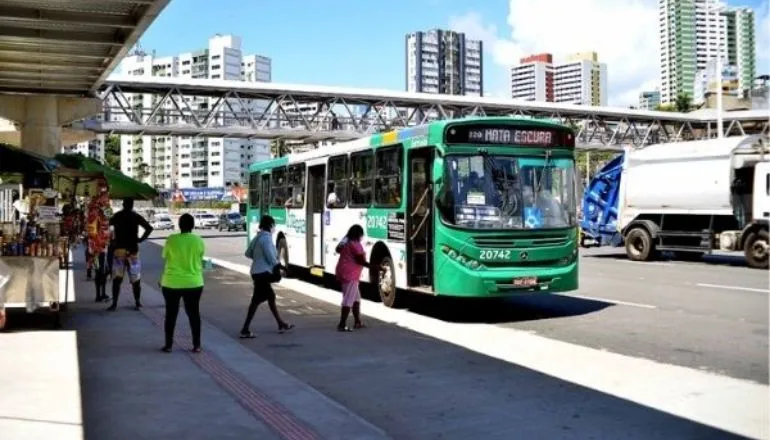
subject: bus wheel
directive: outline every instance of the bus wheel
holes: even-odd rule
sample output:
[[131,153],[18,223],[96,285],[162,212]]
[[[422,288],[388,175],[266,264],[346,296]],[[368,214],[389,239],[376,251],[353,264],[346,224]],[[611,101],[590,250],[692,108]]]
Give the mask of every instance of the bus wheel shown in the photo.
[[279,238],[277,245],[278,260],[281,265],[285,267],[285,271],[283,276],[288,278],[291,274],[289,263],[288,247],[285,238]]
[[379,268],[376,286],[382,302],[385,306],[393,308],[396,304],[397,300],[397,293],[395,275],[395,268],[391,256],[383,256],[380,260],[377,266]]
[[745,258],[749,267],[760,269],[767,269],[769,265],[768,255],[769,251],[768,231],[761,230],[756,232],[750,233],[746,240],[744,248]]

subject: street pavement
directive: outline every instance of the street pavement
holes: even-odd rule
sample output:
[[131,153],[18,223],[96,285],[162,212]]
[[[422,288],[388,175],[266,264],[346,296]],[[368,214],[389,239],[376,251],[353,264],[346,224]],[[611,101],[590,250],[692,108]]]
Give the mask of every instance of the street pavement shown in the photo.
[[[768,272],[742,266],[739,258],[721,258],[698,262],[663,261],[642,263],[628,261],[621,250],[609,249],[581,249],[580,290],[568,296],[540,296],[516,298],[503,304],[474,301],[437,301],[433,298],[418,298],[410,304],[410,312],[451,322],[490,323],[580,345],[692,368],[768,385]],[[246,238],[244,234],[203,231],[209,256],[241,264],[249,264],[243,253]],[[307,306],[308,298],[299,296],[291,306],[300,310]],[[155,242],[162,244],[162,235],[156,234]]]
[[[508,362],[479,354],[480,350],[466,348],[383,322],[374,322],[364,335],[340,335],[332,331],[339,310],[335,305],[286,289],[279,289],[279,305],[285,316],[299,326],[290,343],[259,339],[243,343],[248,348],[364,417],[395,438],[510,438],[510,434],[546,438],[726,438],[726,434],[614,396],[572,383]],[[495,331],[520,331],[606,351],[714,372],[767,384],[767,294],[762,292],[765,273],[727,264],[661,262],[645,265],[627,262],[608,253],[589,250],[582,258],[581,290],[571,297],[526,298],[491,307],[483,303],[419,300],[406,313],[422,319],[433,318],[466,326],[468,333],[484,330],[478,325],[491,322],[487,336],[493,341]],[[208,276],[204,306],[207,319],[223,331],[236,332],[248,300],[250,281],[245,275],[219,268]],[[244,265],[245,235],[203,231],[210,257]],[[259,312],[255,330],[262,332],[274,331],[274,324],[264,310]],[[650,377],[624,378],[642,389]],[[578,359],[563,358],[563,368],[567,368]],[[157,258],[158,249],[144,253],[145,258]],[[609,366],[596,364],[597,375]],[[162,234],[156,234],[154,242],[162,245]],[[726,412],[720,406],[705,411]],[[754,437],[767,438],[766,432]]]

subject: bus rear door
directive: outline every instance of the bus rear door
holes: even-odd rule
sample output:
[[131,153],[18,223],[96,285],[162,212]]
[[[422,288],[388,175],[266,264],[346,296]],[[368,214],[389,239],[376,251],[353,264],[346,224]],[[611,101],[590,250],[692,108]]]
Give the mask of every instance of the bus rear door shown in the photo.
[[306,227],[307,265],[311,268],[311,272],[315,275],[323,275],[324,258],[323,245],[323,230],[324,224],[323,217],[325,208],[326,164],[310,165],[307,172],[306,214],[307,222]]
[[407,236],[407,258],[409,270],[408,282],[410,287],[432,287],[433,239],[433,197],[431,181],[431,175],[434,152],[433,148],[422,148],[414,150],[409,150],[408,159]]

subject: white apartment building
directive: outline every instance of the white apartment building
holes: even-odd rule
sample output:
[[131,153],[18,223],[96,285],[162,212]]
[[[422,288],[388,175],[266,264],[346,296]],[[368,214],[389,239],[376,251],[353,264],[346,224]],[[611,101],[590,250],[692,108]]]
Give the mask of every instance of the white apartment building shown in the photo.
[[406,90],[412,92],[477,96],[483,96],[483,45],[481,41],[466,39],[465,34],[456,32],[436,29],[423,32],[414,32],[406,35]]
[[[248,167],[252,162],[269,159],[269,143],[264,140],[147,136],[121,136],[121,169],[125,174],[141,179],[158,188],[191,188],[202,187],[221,188],[248,181]],[[159,58],[143,53],[137,53],[124,59],[121,66],[123,72],[130,75],[231,80],[271,81],[271,63],[269,58],[257,55],[243,56],[241,48],[241,38],[230,35],[216,35],[210,39],[207,48],[170,57]],[[142,109],[146,112],[162,97],[151,95],[133,95],[128,97],[131,105]],[[185,97],[186,102],[193,111],[207,111],[215,105],[216,98]],[[155,118],[171,118],[178,123],[178,116],[173,103],[168,101]],[[253,113],[265,108],[266,103],[258,100],[244,102]],[[212,123],[227,123],[228,115],[221,113]],[[239,104],[234,100],[228,104],[236,111],[240,112]],[[221,106],[221,112],[229,111],[228,106]]]
[[538,101],[553,102],[554,98],[553,58],[551,54],[539,54],[520,59],[520,64],[511,68],[511,98],[529,101]]
[[571,55],[565,63],[554,66],[554,101],[560,103],[569,103],[581,105],[600,106],[607,106],[607,64],[598,62],[598,56],[596,52],[589,52]]
[[586,52],[571,55],[562,63],[554,64],[551,54],[539,54],[521,59],[520,64],[511,68],[511,96],[515,99],[519,99],[531,101],[542,101],[594,106],[607,106],[607,65],[598,61],[598,56],[596,52]]
[[104,163],[105,153],[105,135],[99,135],[95,138],[87,142],[83,142],[72,145],[62,147],[62,152],[70,154],[80,154],[95,160],[101,163]]

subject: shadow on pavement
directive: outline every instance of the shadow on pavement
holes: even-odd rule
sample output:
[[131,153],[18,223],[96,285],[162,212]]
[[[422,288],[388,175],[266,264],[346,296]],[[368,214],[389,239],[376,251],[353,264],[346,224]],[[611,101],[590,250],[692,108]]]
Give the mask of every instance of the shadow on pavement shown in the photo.
[[[745,260],[742,256],[738,255],[715,254],[707,255],[697,258],[677,258],[676,255],[665,253],[657,259],[652,261],[667,262],[698,263],[704,264],[739,267],[747,267]],[[613,250],[600,253],[582,253],[580,258],[614,260],[629,260],[624,251],[620,250],[616,251]]]
[[[615,304],[605,302],[564,296],[541,294],[528,294],[506,299],[473,299],[436,297],[403,291],[399,290],[399,295],[403,295],[404,303],[401,307],[414,313],[448,322],[465,323],[486,323],[491,324],[510,323],[578,316],[600,311]],[[294,270],[295,276],[300,280],[317,285],[322,285],[340,291],[338,283],[329,277],[322,281],[317,277],[310,275],[306,271]],[[377,293],[371,286],[361,283],[362,295],[365,299],[377,302],[381,301]]]
[[[277,334],[275,324],[264,305],[260,307],[252,327],[259,337],[239,342],[245,347],[386,431],[393,438],[409,440],[439,438],[447,440],[477,438],[492,440],[516,438],[603,439],[669,439],[673,438],[714,439],[738,438],[729,433],[687,420],[623,399],[553,377],[402,328],[370,320],[368,329],[350,334],[336,332],[334,328],[339,312],[338,307],[279,287],[277,291],[280,313],[298,327],[290,334]],[[118,370],[110,373],[111,382],[90,377],[82,378],[87,433],[129,423],[159,423],[188,428],[196,422],[187,416],[168,424],[168,420],[152,420],[147,415],[150,408],[112,403],[101,400],[99,390],[125,384],[138,389],[157,382],[158,405],[165,399],[185,400],[184,390],[164,391],[164,362],[174,357],[152,356],[150,362],[157,362],[157,373],[151,373],[153,366],[144,365],[142,374],[126,373],[132,377],[120,378]],[[250,298],[251,282],[247,276],[220,268],[208,273],[202,304],[203,319],[235,338]],[[126,336],[119,347],[100,347],[93,344],[116,345],[105,338],[79,341],[81,351],[90,351],[91,356],[138,356],[156,341]],[[144,279],[157,279],[161,267],[158,247],[144,246],[143,255]],[[584,311],[595,306],[570,298],[552,298],[558,305],[536,304],[532,307],[564,307],[562,311],[548,311],[547,316]],[[536,319],[537,311],[496,310],[472,311],[487,320],[499,314],[506,319]],[[105,408],[95,413],[96,407],[110,406],[109,417],[96,420],[88,414],[107,413]],[[468,305],[454,304],[450,314],[459,314]],[[209,402],[187,401],[191,411]],[[515,301],[505,307],[530,310]],[[228,429],[224,426],[220,437],[226,438]],[[635,382],[644,378],[628,377]],[[117,365],[118,357],[109,364]]]

